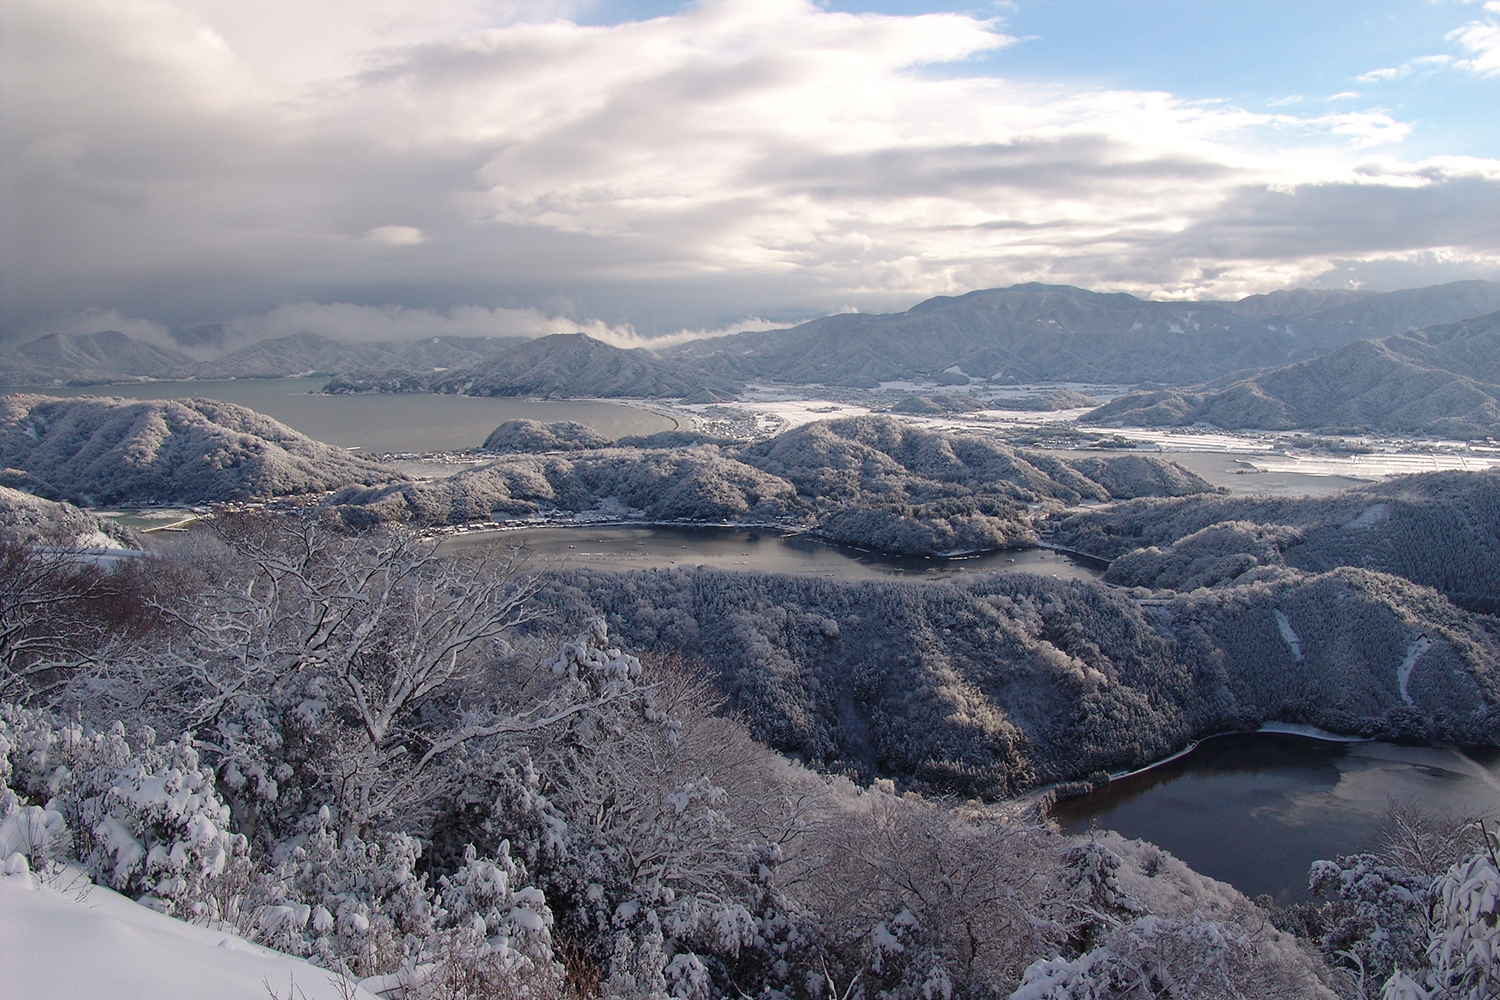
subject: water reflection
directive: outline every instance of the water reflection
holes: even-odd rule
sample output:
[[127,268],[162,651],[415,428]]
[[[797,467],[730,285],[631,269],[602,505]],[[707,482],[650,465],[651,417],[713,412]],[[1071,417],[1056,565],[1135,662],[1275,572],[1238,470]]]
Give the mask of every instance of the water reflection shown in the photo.
[[662,526],[658,527],[556,527],[462,534],[443,543],[449,549],[497,541],[526,544],[535,567],[589,566],[608,570],[659,569],[705,565],[721,569],[798,574],[850,580],[889,578],[893,576],[940,579],[971,572],[1029,572],[1066,580],[1090,580],[1099,578],[1101,570],[1065,554],[1041,549],[987,553],[960,558],[906,558],[881,555],[830,545],[807,537],[736,528]]
[[1195,751],[1164,766],[1114,782],[1094,794],[1059,804],[1053,814],[1065,831],[1085,832],[1092,823],[1159,844],[1202,873],[1234,885],[1249,896],[1267,893],[1285,903],[1306,900],[1306,872],[1312,861],[1371,847],[1375,828],[1391,799],[1414,801],[1430,811],[1454,814],[1496,814],[1500,801],[1500,773],[1493,753],[1482,756],[1449,748],[1408,747],[1381,743],[1337,743],[1284,734],[1254,733],[1205,740]]

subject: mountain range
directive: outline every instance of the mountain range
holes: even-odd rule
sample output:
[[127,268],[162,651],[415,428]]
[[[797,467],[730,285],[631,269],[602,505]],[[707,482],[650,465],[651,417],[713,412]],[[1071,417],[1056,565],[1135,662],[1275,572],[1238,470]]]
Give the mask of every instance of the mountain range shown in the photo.
[[1360,339],[1399,334],[1410,328],[1453,322],[1500,309],[1500,282],[1469,281],[1375,295],[1300,289],[1232,302],[1147,301],[1128,295],[1033,283],[927,300],[900,314],[826,316],[792,328],[690,342],[670,352],[670,356],[723,364],[743,377],[795,384],[814,383],[871,387],[880,382],[920,378],[965,385],[975,378],[999,383],[1062,382],[1187,385],[1313,358]]
[[1083,420],[1107,425],[1176,426],[1208,424],[1225,429],[1309,429],[1340,433],[1386,432],[1470,439],[1500,436],[1500,311],[1480,317],[1373,340],[1360,340],[1327,355],[1264,372],[1221,388],[1164,389],[1126,394],[1084,416]]
[[[1067,382],[1137,386],[1133,391],[1085,417],[1099,424],[1161,426],[1208,424],[1227,429],[1295,429],[1422,434],[1464,439],[1500,437],[1500,282],[1466,281],[1387,293],[1293,289],[1226,302],[1159,301],[1035,283],[925,300],[900,314],[835,314],[790,328],[693,341],[662,351],[621,348],[576,332],[533,339],[434,337],[406,343],[345,343],[307,332],[261,341],[207,360],[110,331],[84,335],[57,334],[0,349],[0,385],[95,384],[135,380],[260,378],[327,374],[326,392],[434,392],[482,396],[674,398],[697,403],[731,401],[751,382],[874,388],[889,382],[916,381],[955,386]],[[178,336],[178,343],[200,354],[222,345],[222,329],[200,326]],[[901,405],[912,413],[944,408],[930,392]],[[1091,400],[1077,393],[1028,405],[1059,407],[1087,406]]]
[[1061,381],[1182,386],[1206,383],[1318,357],[1358,340],[1401,335],[1412,329],[1446,324],[1500,310],[1500,282],[1468,281],[1386,293],[1293,289],[1227,302],[1151,301],[1124,294],[1034,283],[928,299],[899,314],[835,314],[790,328],[694,341],[659,352],[620,349],[577,333],[536,339],[436,337],[405,343],[345,343],[307,332],[263,341],[205,360],[194,355],[222,348],[222,329],[201,326],[178,334],[176,343],[195,352],[150,345],[113,331],[82,335],[57,334],[0,349],[0,385],[93,384],[143,379],[257,378],[315,374],[337,376],[333,391],[436,391],[488,395],[567,395],[718,398],[735,395],[747,380],[871,387],[882,381],[921,379],[961,386],[977,379],[1000,383]]

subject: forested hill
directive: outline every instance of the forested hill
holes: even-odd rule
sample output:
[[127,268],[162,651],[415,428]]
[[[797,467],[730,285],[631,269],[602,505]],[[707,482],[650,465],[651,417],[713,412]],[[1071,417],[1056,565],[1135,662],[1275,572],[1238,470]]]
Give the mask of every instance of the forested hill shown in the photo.
[[[875,550],[914,556],[1035,544],[1028,505],[1060,507],[1084,500],[1181,495],[1212,490],[1208,483],[1174,463],[1133,454],[1069,461],[1038,452],[1026,452],[974,437],[929,431],[886,417],[859,417],[807,425],[750,446],[701,445],[685,448],[581,448],[560,453],[504,455],[489,465],[433,482],[346,488],[329,500],[351,525],[383,521],[435,526],[550,511],[572,513],[595,510],[653,520],[777,523],[813,529],[830,540]],[[500,435],[507,444],[575,438],[564,428],[554,433],[541,426]]]
[[352,483],[376,484],[406,477],[305,436],[268,417],[237,405],[206,399],[136,401],[106,397],[57,398],[34,395],[0,397],[0,466],[31,494],[93,505],[168,503],[173,504],[244,500],[331,490]]
[[[0,384],[41,386],[59,384],[86,385],[148,380],[265,378],[392,369],[425,373],[472,363],[520,342],[518,337],[433,337],[405,343],[379,342],[348,343],[312,333],[300,333],[264,340],[226,351],[222,328],[197,328],[179,335],[178,344],[196,353],[141,342],[115,330],[86,334],[53,334],[30,342],[0,346]],[[207,360],[197,356],[206,350],[217,355]]]
[[1048,522],[1047,529],[1058,543],[1112,562],[1107,579],[1122,585],[1186,591],[1249,582],[1287,566],[1318,573],[1340,566],[1359,566],[1396,575],[1436,589],[1461,606],[1489,614],[1500,614],[1500,471],[1441,472],[1399,477],[1317,498],[1213,495],[1178,499],[1141,499],[1098,510],[1069,512]]
[[947,583],[851,582],[698,569],[619,573],[575,569],[549,576],[541,600],[566,621],[587,613],[606,613],[611,633],[640,648],[681,651],[702,661],[762,740],[830,769],[895,778],[932,791],[961,795],[1004,795],[1043,783],[1138,767],[1178,750],[1194,737],[1278,721],[1309,723],[1340,733],[1494,744],[1500,737],[1500,641],[1490,620],[1464,613],[1437,594],[1399,578],[1352,568],[1314,575],[1282,568],[1248,584],[1142,604],[1123,589],[1016,574],[972,574]]
[[674,356],[730,361],[754,376],[785,382],[870,386],[880,381],[951,376],[1024,382],[1060,381],[1186,385],[1211,381],[1225,375],[1300,361],[1359,339],[1384,336],[1414,327],[1452,322],[1500,309],[1500,283],[1474,281],[1367,296],[1300,291],[1231,302],[1149,302],[1124,293],[1104,294],[1068,286],[1028,284],[925,300],[904,313],[880,315],[843,314],[821,318],[794,328],[683,344]]
[[0,385],[43,385],[64,383],[90,384],[143,378],[164,379],[187,377],[194,369],[195,360],[184,353],[138,342],[116,330],[84,335],[53,334],[25,343],[0,346]]
[[11,541],[27,545],[42,545],[75,548],[120,548],[139,549],[143,543],[139,535],[106,517],[97,516],[65,502],[54,502],[6,485],[0,485],[0,542]]
[[1359,341],[1330,354],[1254,376],[1224,388],[1168,389],[1127,394],[1087,414],[1083,420],[1107,425],[1180,426],[1204,423],[1227,429],[1329,429],[1342,433],[1372,432],[1431,435],[1459,439],[1479,439],[1500,435],[1500,311],[1471,320],[1393,336],[1381,341]]
[[352,371],[330,381],[324,390],[331,393],[364,392],[435,392],[485,396],[681,398],[704,392],[727,398],[743,389],[743,383],[733,374],[734,366],[713,361],[706,364],[689,364],[665,358],[645,348],[622,349],[579,333],[553,335],[513,345],[482,361],[443,371],[407,367]]
[[1500,473],[1431,473],[1311,499],[1214,495],[1136,499],[1091,510],[1061,512],[1042,524],[1057,542],[1112,561],[1104,583],[1065,582],[1016,574],[973,574],[943,583],[858,583],[684,569],[622,574],[574,569],[551,577],[544,601],[564,614],[607,613],[612,630],[648,647],[681,649],[703,661],[765,740],[828,767],[892,776],[946,793],[990,795],[1142,765],[1209,733],[1257,727],[1269,721],[1305,723],[1344,734],[1496,744],[1500,737],[1500,556]]

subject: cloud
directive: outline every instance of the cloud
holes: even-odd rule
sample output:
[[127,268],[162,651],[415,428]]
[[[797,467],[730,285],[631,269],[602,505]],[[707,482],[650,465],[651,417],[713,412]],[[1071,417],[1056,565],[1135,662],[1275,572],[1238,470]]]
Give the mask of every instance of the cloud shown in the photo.
[[427,242],[427,238],[421,229],[412,226],[396,225],[386,225],[372,228],[365,233],[364,237],[368,240],[393,246],[415,246]]
[[[237,316],[265,331],[297,321],[325,330],[546,329],[577,314],[619,344],[724,327],[747,315],[785,321],[849,305],[887,309],[929,295],[1033,279],[1201,294],[1278,282],[1369,251],[1369,220],[1407,212],[1413,190],[1484,200],[1500,180],[1396,159],[1372,172],[1370,150],[1397,148],[1410,126],[1383,109],[1341,104],[1339,113],[1252,112],[1226,103],[1192,103],[1164,93],[1023,84],[986,74],[1014,40],[990,20],[955,13],[904,17],[827,11],[807,0],[703,0],[669,16],[610,26],[571,23],[586,4],[387,0],[229,4],[216,0],[7,0],[1,58],[0,235],[0,324],[14,332],[92,307],[183,325]],[[1446,207],[1388,252],[1490,253],[1497,242]],[[1319,213],[1287,226],[1278,192],[1318,193]],[[1256,240],[1248,240],[1255,210],[1270,213]]]
[[91,310],[58,317],[44,327],[35,331],[38,335],[57,334],[88,334],[111,330],[125,334],[133,339],[166,347],[175,347],[168,328],[160,323],[126,315],[117,310]]
[[[480,306],[463,306],[456,309],[410,309],[400,306],[358,306],[352,303],[293,303],[257,315],[237,316],[222,327],[229,346],[310,332],[349,343],[376,342],[402,343],[437,337],[542,337],[557,333],[582,333],[622,348],[668,348],[679,343],[754,330],[782,330],[792,324],[750,317],[715,328],[691,328],[648,338],[627,324],[609,325],[599,319],[576,319],[544,313],[537,309],[486,309]],[[165,328],[112,313],[91,313],[73,318],[57,329],[82,334],[111,328],[169,343]]]
[[[228,346],[307,332],[346,342],[409,342],[435,337],[514,337],[529,338],[580,332],[623,348],[645,347],[659,349],[694,340],[741,332],[779,329],[791,325],[752,317],[715,329],[684,329],[651,338],[638,333],[629,325],[611,325],[597,319],[578,320],[529,308],[488,308],[471,306],[440,310],[341,303],[302,303],[282,305],[265,313],[235,317],[223,326]],[[73,317],[66,325],[68,332],[94,332],[103,321],[124,332],[150,332],[156,340],[168,342],[166,329],[112,314]]]
[[[1500,76],[1500,22],[1488,18],[1473,21],[1449,33],[1447,37],[1472,55],[1468,58],[1456,60],[1451,64],[1456,68],[1481,76]],[[1492,1],[1485,4],[1484,9],[1491,14],[1500,15],[1500,3]]]
[[554,334],[584,332],[594,337],[616,343],[634,339],[634,331],[627,327],[612,327],[597,320],[578,321],[564,317],[547,315],[532,308],[512,309],[469,306],[445,310],[415,309],[389,305],[377,307],[344,303],[303,303],[282,305],[266,313],[236,317],[225,324],[226,341],[253,341],[308,332],[347,342],[406,342],[439,336],[468,337],[517,337],[532,338]]

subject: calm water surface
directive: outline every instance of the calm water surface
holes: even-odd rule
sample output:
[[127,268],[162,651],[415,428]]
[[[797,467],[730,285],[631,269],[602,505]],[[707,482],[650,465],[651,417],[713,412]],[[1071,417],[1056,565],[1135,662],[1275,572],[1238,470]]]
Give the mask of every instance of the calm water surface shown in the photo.
[[474,397],[440,394],[320,394],[326,377],[248,380],[163,382],[79,387],[0,387],[0,395],[21,392],[60,396],[100,395],[144,399],[205,397],[243,405],[272,417],[317,440],[340,447],[356,448],[373,453],[447,451],[479,447],[501,422],[522,418],[548,422],[576,420],[613,439],[628,435],[645,435],[678,428],[677,420],[665,413],[643,407],[596,401],[535,400],[500,397]]
[[452,537],[444,547],[457,548],[494,542],[523,544],[529,549],[533,567],[589,566],[609,570],[647,569],[705,565],[723,569],[784,573],[856,580],[903,576],[937,580],[967,572],[1028,572],[1070,580],[1097,580],[1102,571],[1066,555],[1041,549],[989,553],[963,558],[904,558],[876,555],[796,536],[734,528],[670,527],[555,527],[496,532],[478,532]]
[[1408,747],[1376,742],[1338,743],[1285,734],[1253,733],[1204,740],[1193,752],[1161,767],[1113,782],[1094,794],[1059,804],[1052,813],[1067,832],[1085,832],[1094,824],[1161,845],[1199,872],[1231,884],[1251,897],[1266,892],[1284,903],[1306,900],[1307,870],[1312,862],[1370,847],[1375,827],[1391,799],[1415,801],[1431,812],[1500,816],[1500,761],[1496,755],[1437,748]]

